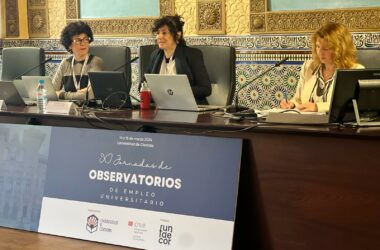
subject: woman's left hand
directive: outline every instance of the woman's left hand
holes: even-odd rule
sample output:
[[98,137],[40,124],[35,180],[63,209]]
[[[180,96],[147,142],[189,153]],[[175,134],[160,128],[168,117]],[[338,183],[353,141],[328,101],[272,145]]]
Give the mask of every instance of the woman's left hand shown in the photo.
[[308,103],[303,103],[297,106],[297,107],[300,111],[309,112],[317,112],[318,110],[318,108],[316,104],[315,103],[307,102]]

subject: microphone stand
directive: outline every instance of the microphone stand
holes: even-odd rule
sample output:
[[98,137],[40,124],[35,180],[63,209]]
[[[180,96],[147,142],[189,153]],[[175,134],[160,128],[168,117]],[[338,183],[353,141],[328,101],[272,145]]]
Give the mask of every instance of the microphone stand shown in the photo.
[[43,65],[52,60],[52,58],[49,58],[47,59],[41,63],[27,70],[21,74],[20,74],[14,78],[14,80],[19,78],[24,75],[30,72],[38,67],[42,66]]
[[126,63],[112,70],[112,71],[116,71],[129,64],[130,64],[140,58],[138,57],[136,57],[130,60]]
[[249,109],[246,107],[238,105],[238,97],[241,90],[242,90],[254,82],[259,79],[266,74],[282,64],[287,60],[290,58],[288,57],[286,57],[280,61],[266,70],[250,81],[241,86],[236,93],[234,101],[235,103],[235,105],[233,105],[227,108],[225,112],[230,113],[235,113],[243,111]]

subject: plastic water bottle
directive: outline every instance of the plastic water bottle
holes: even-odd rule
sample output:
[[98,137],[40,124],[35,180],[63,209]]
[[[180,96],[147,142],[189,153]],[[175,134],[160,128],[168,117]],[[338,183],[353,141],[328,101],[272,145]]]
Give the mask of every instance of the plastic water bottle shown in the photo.
[[39,113],[46,113],[47,105],[47,97],[46,90],[44,85],[44,81],[45,80],[41,79],[38,81],[38,85],[36,89],[36,90],[37,108]]
[[151,96],[150,89],[148,87],[146,82],[143,82],[140,91],[140,109],[150,109]]

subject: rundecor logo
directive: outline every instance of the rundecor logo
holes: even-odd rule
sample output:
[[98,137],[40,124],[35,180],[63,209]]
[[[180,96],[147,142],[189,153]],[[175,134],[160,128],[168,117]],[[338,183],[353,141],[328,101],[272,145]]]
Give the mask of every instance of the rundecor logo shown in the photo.
[[86,228],[88,232],[93,233],[97,231],[98,227],[98,221],[99,221],[97,217],[94,215],[92,215],[88,217],[87,220]]
[[173,232],[173,226],[165,225],[161,225],[159,231],[159,241],[158,239],[159,244],[167,245],[171,245],[170,244],[172,240]]

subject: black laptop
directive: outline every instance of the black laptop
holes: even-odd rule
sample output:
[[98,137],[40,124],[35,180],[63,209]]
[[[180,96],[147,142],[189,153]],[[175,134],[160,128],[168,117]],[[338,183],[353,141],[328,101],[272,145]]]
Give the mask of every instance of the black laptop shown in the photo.
[[100,71],[96,72],[88,72],[95,99],[100,102],[103,107],[118,108],[116,107],[128,108],[132,107],[130,98],[129,93],[131,88],[131,84],[126,79],[124,72],[114,71]]

